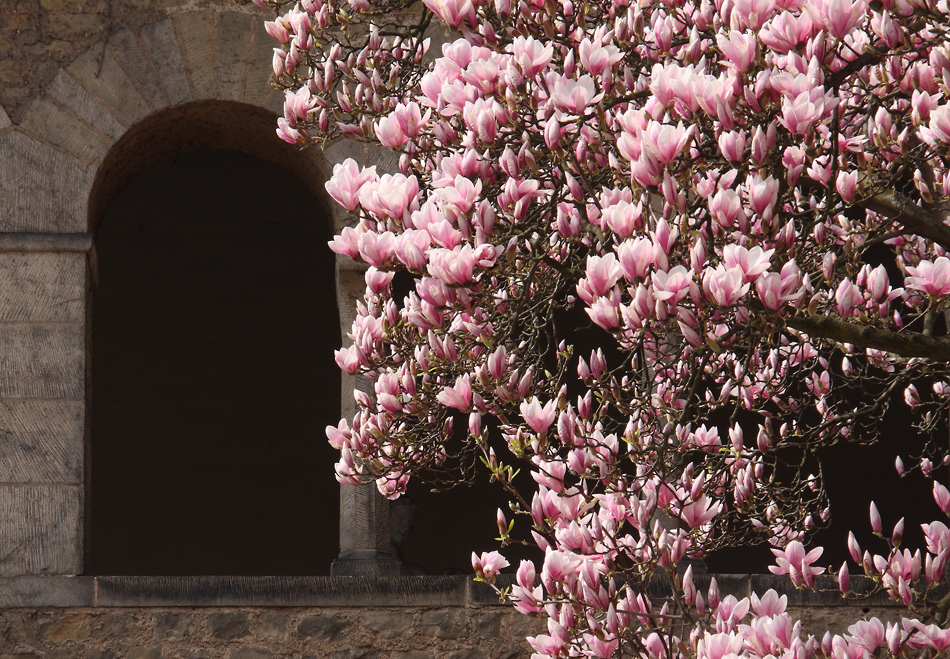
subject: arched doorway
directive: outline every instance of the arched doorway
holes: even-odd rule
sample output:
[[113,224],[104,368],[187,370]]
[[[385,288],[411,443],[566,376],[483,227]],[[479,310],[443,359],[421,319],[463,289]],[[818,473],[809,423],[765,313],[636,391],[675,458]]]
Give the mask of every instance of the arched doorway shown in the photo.
[[96,230],[97,281],[93,294],[91,326],[87,572],[94,574],[326,574],[338,551],[339,489],[331,474],[335,455],[323,437],[323,427],[339,419],[340,379],[331,353],[340,345],[333,256],[325,244],[332,230],[319,202],[302,183],[270,162],[239,152],[199,148],[156,162],[130,180],[107,207]]

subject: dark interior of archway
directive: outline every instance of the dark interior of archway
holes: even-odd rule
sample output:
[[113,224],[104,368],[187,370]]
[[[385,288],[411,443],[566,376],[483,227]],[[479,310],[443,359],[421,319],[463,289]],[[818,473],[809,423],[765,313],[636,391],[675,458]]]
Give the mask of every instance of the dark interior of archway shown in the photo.
[[339,419],[340,381],[332,350],[340,345],[333,257],[326,244],[331,229],[318,204],[301,183],[267,161],[230,151],[197,151],[157,163],[134,178],[112,203],[96,233],[99,277],[92,308],[88,574],[181,575],[216,574],[253,575],[326,574],[338,551],[339,497],[332,466],[337,457],[324,438],[323,427]]

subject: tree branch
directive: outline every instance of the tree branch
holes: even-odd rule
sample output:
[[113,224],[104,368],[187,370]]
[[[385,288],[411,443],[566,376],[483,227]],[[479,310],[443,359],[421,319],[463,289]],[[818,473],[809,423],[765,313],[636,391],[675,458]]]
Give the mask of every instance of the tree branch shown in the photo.
[[950,361],[950,337],[935,338],[918,334],[906,334],[848,322],[833,316],[788,317],[785,322],[787,326],[812,336],[850,344],[863,348],[870,348],[898,354],[904,357],[924,358],[933,361]]
[[918,206],[909,198],[892,189],[878,194],[864,201],[862,205],[868,209],[886,216],[890,219],[901,224],[911,232],[919,236],[932,240],[945,249],[950,250],[950,226],[945,224],[942,217],[945,213],[938,214]]

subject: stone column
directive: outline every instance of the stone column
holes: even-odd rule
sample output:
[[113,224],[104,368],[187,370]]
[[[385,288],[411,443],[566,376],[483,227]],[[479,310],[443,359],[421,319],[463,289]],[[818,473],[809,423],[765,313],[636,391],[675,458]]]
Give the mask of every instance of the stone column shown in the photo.
[[[367,477],[367,482],[361,486],[341,485],[340,498],[340,556],[331,566],[331,575],[345,575],[388,576],[400,574],[400,563],[391,554],[389,519],[389,501],[380,495],[372,480]],[[336,276],[338,305],[344,346],[350,341],[345,335],[350,331],[355,314],[356,300],[362,297],[365,286],[364,269],[349,260],[338,256]],[[343,374],[341,393],[341,413],[344,418],[351,419],[356,410],[353,393],[357,388],[372,394],[372,385],[367,378]]]
[[87,263],[92,237],[87,234],[0,233],[0,365],[0,499],[0,575],[58,574],[75,575],[83,572],[83,533]]

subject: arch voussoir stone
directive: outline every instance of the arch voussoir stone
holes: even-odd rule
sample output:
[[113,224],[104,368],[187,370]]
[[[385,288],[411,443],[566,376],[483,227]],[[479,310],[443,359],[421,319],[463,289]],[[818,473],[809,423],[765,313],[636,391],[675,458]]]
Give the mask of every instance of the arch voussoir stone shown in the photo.
[[117,32],[109,38],[108,45],[124,70],[127,72],[139,91],[153,110],[168,107],[169,101],[151,68],[148,59],[134,31],[127,28]]
[[0,232],[43,232],[82,233],[87,229],[86,202],[95,174],[95,168],[66,153],[17,131],[13,131],[0,137],[0,198],[5,199],[0,213]]
[[216,26],[216,52],[217,96],[219,100],[230,100],[239,101],[243,99],[245,81],[248,67],[254,65],[249,62],[249,54],[254,32],[254,24],[258,22],[258,16],[235,12],[225,12],[218,16]]
[[248,52],[248,64],[246,71],[244,90],[244,101],[260,106],[265,106],[265,99],[271,91],[278,95],[271,82],[274,47],[276,43],[266,32],[263,25],[263,18],[255,16],[255,21],[253,25],[251,46]]
[[52,97],[44,95],[32,103],[20,125],[20,129],[66,151],[87,163],[99,162],[113,144],[113,139],[93,128],[68,109],[55,102]]
[[147,102],[111,51],[102,43],[91,46],[67,69],[86,90],[106,106],[109,110],[124,126],[129,127],[150,114],[151,110]]
[[188,72],[193,96],[196,100],[217,100],[215,52],[214,44],[215,32],[215,12],[197,11],[183,14],[176,17],[177,29],[183,51],[185,66]]
[[66,71],[60,71],[53,79],[47,87],[46,92],[59,103],[66,107],[88,124],[100,132],[110,137],[113,141],[118,139],[124,132],[125,128],[109,111],[106,107],[90,94]]
[[146,25],[140,31],[140,36],[147,50],[154,68],[171,105],[177,106],[194,100],[175,26],[171,19],[165,19]]

